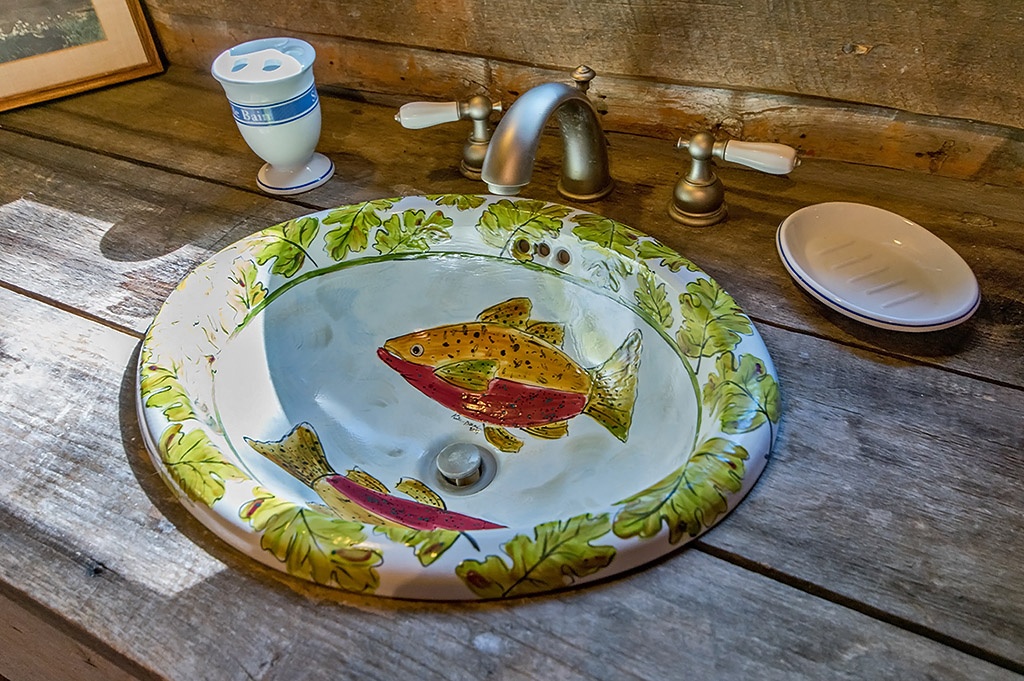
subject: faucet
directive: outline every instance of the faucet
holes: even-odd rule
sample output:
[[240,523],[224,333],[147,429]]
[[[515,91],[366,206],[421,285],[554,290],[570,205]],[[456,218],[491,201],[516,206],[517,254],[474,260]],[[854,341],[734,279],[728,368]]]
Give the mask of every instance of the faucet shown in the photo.
[[584,91],[594,73],[587,67],[581,67],[573,73],[578,87],[556,82],[545,83],[530,89],[514,102],[495,130],[483,163],[481,177],[492,194],[515,196],[530,181],[541,134],[552,115],[557,115],[563,145],[563,159],[562,174],[557,187],[560,194],[566,198],[582,202],[598,200],[608,194],[614,185],[609,170],[606,142],[596,109]]

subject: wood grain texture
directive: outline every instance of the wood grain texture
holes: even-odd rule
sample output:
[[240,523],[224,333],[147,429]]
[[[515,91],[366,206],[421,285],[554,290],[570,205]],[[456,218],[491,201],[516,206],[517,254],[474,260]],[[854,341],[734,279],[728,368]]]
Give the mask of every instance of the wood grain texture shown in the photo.
[[[259,162],[240,140],[216,86],[193,74],[174,70],[168,76],[0,117],[0,381],[0,436],[0,576],[9,587],[31,595],[150,671],[172,678],[317,678],[328,670],[342,677],[395,678],[664,678],[684,667],[698,677],[817,678],[1013,678],[1024,669],[1024,584],[1016,564],[1023,551],[1024,443],[1018,424],[1024,411],[1024,208],[1015,190],[810,159],[787,179],[722,167],[732,213],[731,221],[705,230],[682,229],[663,212],[681,165],[674,151],[630,134],[610,136],[617,191],[589,208],[651,233],[699,263],[754,315],[779,371],[785,409],[775,456],[751,496],[695,550],[686,550],[642,571],[579,591],[512,603],[465,605],[403,603],[350,596],[296,582],[237,555],[193,520],[162,485],[142,449],[134,412],[132,370],[137,337],[177,279],[225,244],[277,221],[341,203],[396,194],[479,190],[454,170],[466,126],[406,132],[391,121],[392,109],[324,96],[324,149],[339,166],[328,185],[291,200],[271,199],[251,190]],[[896,210],[927,226],[961,252],[978,274],[985,302],[974,321],[949,332],[911,336],[872,330],[831,314],[797,289],[776,259],[773,241],[777,221],[799,206],[833,199],[860,200]],[[557,139],[545,137],[528,196],[556,200]]]
[[[489,67],[485,59],[401,45],[387,45],[333,36],[328,32],[319,35],[305,34],[299,36],[313,43],[317,51],[315,70],[319,87],[333,87],[366,96],[412,93],[422,97],[449,98],[474,94],[490,86]],[[156,7],[151,10],[156,30],[161,33],[161,44],[172,62],[208,71],[214,60],[222,51],[236,44],[267,35],[267,27],[246,23],[231,22],[200,15],[169,15]]]
[[[782,569],[788,574],[807,575],[812,565],[816,584],[1013,659],[1024,669],[1024,650],[1015,632],[1024,631],[1024,582],[1005,576],[1014,572],[1024,549],[1024,538],[1015,529],[1024,507],[1024,432],[1007,424],[1020,423],[1024,410],[1024,392],[895,359],[864,353],[765,326],[761,330],[780,376],[785,414],[776,448],[778,454],[748,500],[750,513],[728,520],[706,539],[709,544]],[[914,593],[905,602],[897,593]]]
[[283,5],[265,0],[240,5],[224,1],[148,0],[150,11],[164,18],[157,30],[162,42],[176,17],[200,17],[229,25],[252,24],[257,16],[263,32],[302,32],[483,57],[508,62],[569,69],[584,62],[603,72],[646,78],[660,82],[804,95],[887,107],[917,113],[983,121],[1024,128],[1024,74],[1005,65],[1019,64],[1024,47],[1024,9],[1011,0],[974,5],[952,0],[909,6],[896,0],[860,5],[833,0],[814,3],[736,2],[595,0],[584,5],[574,2],[535,3],[528,0],[450,0],[429,3],[304,0]]
[[[0,593],[0,679],[7,681],[46,681],[71,678],[81,681],[137,681],[140,677],[127,671],[93,648],[103,646],[94,639],[84,643],[63,631],[57,616],[45,618]],[[128,668],[134,668],[130,661],[118,657],[118,662]]]
[[696,551],[683,551],[645,570],[585,589],[537,598],[489,604],[429,604],[352,596],[302,583],[266,569],[228,549],[191,518],[157,478],[143,451],[135,422],[132,373],[137,339],[0,289],[0,312],[8,322],[0,332],[6,359],[0,371],[6,386],[0,404],[9,419],[0,461],[0,573],[5,582],[32,595],[161,678],[195,680],[357,678],[477,679],[484,675],[507,679],[668,678],[682,668],[701,678],[755,676],[760,679],[862,679],[894,674],[907,679],[1008,679],[1013,675],[998,667]]
[[[732,89],[667,81],[641,74],[600,69],[592,91],[604,115],[604,128],[672,140],[707,128],[733,138],[786,143],[811,156],[1014,186],[1024,186],[1024,134],[1017,128],[910,113],[896,108],[837,101],[806,95]],[[342,37],[326,32],[301,33],[291,26],[287,31],[311,42],[321,55],[315,68],[320,89],[340,89],[375,102],[396,104],[416,99],[457,99],[484,92],[508,106],[527,88],[545,81],[565,81],[576,63],[558,68],[536,66],[484,56],[439,52],[422,47]],[[205,70],[226,46],[266,34],[266,26],[187,15],[169,15],[158,9],[152,12],[166,52],[173,63]]]
[[[23,147],[15,136],[0,130],[0,154],[9,165],[0,192],[0,251],[4,256],[0,268],[0,279],[41,297],[51,298],[115,325],[141,332],[178,281],[196,264],[228,244],[267,225],[280,222],[304,210],[259,196],[124,162],[106,160],[98,165],[93,155],[36,141]],[[105,264],[99,271],[93,265],[99,261]],[[55,166],[64,170],[54,175]]]

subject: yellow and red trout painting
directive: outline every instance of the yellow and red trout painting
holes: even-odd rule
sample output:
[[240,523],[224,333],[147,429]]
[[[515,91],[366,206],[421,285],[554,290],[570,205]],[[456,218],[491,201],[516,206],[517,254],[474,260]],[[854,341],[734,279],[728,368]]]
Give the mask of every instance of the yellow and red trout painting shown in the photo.
[[531,320],[532,302],[519,296],[483,310],[474,321],[430,328],[387,340],[377,351],[379,357],[417,390],[460,415],[483,424],[485,438],[503,452],[518,452],[524,443],[507,430],[514,427],[539,438],[556,439],[568,435],[568,420],[583,413],[593,418],[623,443],[627,440],[635,404],[642,343],[641,331],[634,329],[603,364],[587,370],[562,350],[565,334],[563,324]]

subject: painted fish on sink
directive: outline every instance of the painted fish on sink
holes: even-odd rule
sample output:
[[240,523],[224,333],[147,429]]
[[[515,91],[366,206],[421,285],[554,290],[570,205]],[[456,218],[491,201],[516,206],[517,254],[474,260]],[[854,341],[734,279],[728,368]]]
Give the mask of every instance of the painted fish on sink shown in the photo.
[[366,472],[357,468],[348,470],[344,475],[337,473],[330,465],[318,436],[310,423],[300,423],[278,441],[260,441],[245,437],[245,441],[257,452],[274,463],[317,493],[328,509],[342,519],[383,527],[398,527],[424,531],[447,530],[461,532],[501,528],[505,526],[449,510],[442,498],[424,483],[414,478],[403,478],[394,489],[411,498],[407,499],[395,495],[381,482]]
[[441,326],[389,339],[377,351],[380,358],[419,391],[462,416],[484,423],[484,435],[490,443],[505,453],[518,451],[524,443],[507,430],[515,427],[539,438],[556,439],[568,435],[568,420],[580,414],[588,414],[622,442],[627,441],[636,395],[642,340],[639,329],[631,331],[620,346],[603,364],[587,370],[562,350],[564,331],[563,324],[530,320],[532,304],[528,298],[514,298],[484,310],[474,321]]

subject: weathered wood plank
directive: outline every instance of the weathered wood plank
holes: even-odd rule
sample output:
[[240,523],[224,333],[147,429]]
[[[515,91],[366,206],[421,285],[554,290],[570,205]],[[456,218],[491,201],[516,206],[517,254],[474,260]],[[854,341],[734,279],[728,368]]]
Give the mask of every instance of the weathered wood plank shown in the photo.
[[[837,102],[810,97],[666,83],[630,75],[602,72],[592,91],[603,111],[605,129],[671,139],[703,129],[720,130],[736,138],[787,143],[812,156],[1013,186],[1024,186],[1024,135],[1012,128],[905,113],[896,109]],[[362,41],[319,34],[305,34],[321,54],[315,69],[321,89],[340,88],[372,101],[392,104],[419,98],[456,99],[483,92],[510,105],[524,90],[543,81],[566,80],[569,69],[534,68],[514,62],[434,52],[426,49]],[[218,53],[229,45],[263,33],[259,26],[233,25],[230,40],[224,37],[223,22],[193,17],[165,17],[156,12],[158,27],[164,20],[174,22],[164,33],[164,47],[172,62],[206,71]]]
[[[705,230],[686,229],[669,220],[664,211],[674,183],[687,166],[669,143],[626,135],[611,135],[611,160],[619,186],[608,199],[586,207],[652,234],[702,265],[757,319],[1020,386],[1024,384],[1024,353],[1018,325],[1024,317],[1024,204],[1015,190],[809,159],[789,177],[775,177],[729,167],[721,168],[732,216],[728,222]],[[110,251],[111,265],[121,276],[99,281],[90,298],[79,284],[68,292],[82,309],[103,312],[98,302],[134,285],[125,280],[152,277],[160,283],[137,284],[147,303],[127,316],[116,314],[118,322],[137,329],[151,316],[173,282],[214,250],[249,232],[311,210],[395,194],[483,191],[483,184],[463,179],[455,169],[468,126],[457,125],[407,132],[391,120],[393,109],[324,96],[324,131],[320,148],[337,161],[337,178],[292,205],[183,177],[176,177],[9,135],[2,150],[11,179],[0,191],[5,203],[35,191],[36,202],[79,212],[94,201],[88,182],[98,162],[108,178],[106,191],[132,200],[117,203],[119,228],[66,231],[40,217],[28,240],[0,232],[0,243],[21,253],[0,267],[9,280],[36,291],[48,290],[51,280],[70,286],[81,278],[55,264],[80,252]],[[874,329],[832,312],[799,291],[778,261],[773,230],[789,212],[809,204],[834,199],[876,204],[911,218],[943,238],[967,260],[981,282],[983,305],[971,322],[943,333],[901,334]],[[233,126],[225,100],[213,80],[179,69],[168,76],[0,117],[5,126],[189,174],[198,173],[225,184],[251,189],[259,162]],[[561,201],[554,189],[560,152],[554,137],[545,138],[528,196]],[[187,250],[166,261],[153,258],[182,246]],[[145,107],[147,116],[133,115],[135,101]],[[191,197],[184,206],[178,196]]]
[[262,196],[148,168],[115,161],[37,141],[24,147],[16,136],[0,131],[0,155],[7,164],[0,193],[0,280],[41,297],[51,298],[117,325],[143,331],[173,286],[203,259],[242,236],[309,210],[292,205],[277,203]]
[[[71,678],[81,681],[137,681],[140,677],[126,671],[112,662],[105,656],[64,632],[58,624],[50,621],[61,617],[53,614],[47,618],[41,617],[0,593],[0,679],[7,681],[54,681]],[[125,667],[134,668],[127,660],[121,660]],[[103,647],[91,641],[97,647]]]
[[774,458],[740,513],[728,519],[705,539],[707,543],[791,574],[815,574],[815,584],[1010,658],[1024,670],[1024,649],[1017,633],[1024,631],[1024,581],[1006,576],[1017,571],[1024,543],[1019,527],[1024,500],[1024,392],[970,379],[949,372],[860,351],[766,326],[761,330],[779,373],[785,411]]
[[162,485],[145,458],[135,425],[132,386],[133,349],[138,340],[0,289],[0,310],[7,321],[0,333],[6,360],[0,369],[6,388],[0,399],[6,420],[0,464],[0,573],[6,581],[91,632],[140,665],[167,679],[318,678],[327,673],[348,678],[379,678],[468,679],[491,673],[514,679],[660,678],[682,667],[701,677],[755,675],[764,679],[860,678],[899,673],[899,678],[998,679],[1012,676],[999,668],[692,550],[640,572],[577,592],[499,604],[455,605],[407,603],[344,595],[281,577],[226,548],[193,520]]
[[[1018,582],[1005,583],[1023,538],[999,535],[1014,524],[1021,506],[1020,434],[1005,428],[1024,412],[1019,389],[1005,388],[870,352],[854,351],[803,335],[763,328],[781,372],[787,409],[776,460],[752,497],[730,521],[707,537],[709,543],[903,617],[1019,664],[1022,596]],[[296,206],[185,177],[163,175],[159,171],[3,132],[7,191],[19,196],[35,185],[34,203],[69,210],[86,205],[86,215],[68,222],[61,214],[32,222],[27,236],[5,238],[2,279],[137,332],[177,278],[164,273],[188,269],[221,244],[256,228],[238,221],[242,211],[255,211],[254,219]],[[117,210],[134,216],[133,202],[141,192],[155,213],[187,194],[195,203],[225,212],[205,215],[205,228],[188,233],[196,243],[184,248],[174,224],[153,220],[132,239],[121,237],[121,249],[101,249],[109,229],[100,224]],[[718,258],[729,288],[743,299],[764,284],[758,273],[741,275],[731,241],[714,248],[711,229],[693,233]],[[652,220],[670,241],[679,239],[679,231],[652,217],[654,205],[640,195],[650,189],[634,183],[601,212],[628,212],[622,219]],[[53,408],[25,398],[27,387],[1,410],[21,419],[14,440],[33,442],[36,425],[46,430]],[[42,479],[56,481],[68,455],[81,465],[90,461],[91,449],[64,452],[53,438],[33,444],[55,468]],[[770,241],[771,229],[742,214],[721,229],[735,229],[735,241]],[[738,197],[757,206],[775,185],[758,186],[756,181]],[[52,426],[86,444],[102,436],[59,422]],[[58,485],[59,499],[44,502],[52,513],[69,500],[82,498]],[[110,389],[110,379],[81,396],[91,405]],[[126,303],[112,305],[104,294],[125,287],[131,283]],[[889,190],[890,200],[911,202],[914,186]],[[95,353],[87,339],[69,345],[73,357]],[[103,505],[108,488],[98,483],[87,502]],[[62,367],[46,374],[90,376],[94,371]],[[0,479],[18,480],[16,458],[9,460]],[[993,214],[1012,213],[1022,207],[994,202]],[[148,261],[148,268],[124,273],[121,263]],[[958,538],[976,535],[985,539],[953,547],[950,535]],[[85,193],[104,197],[98,208],[81,203]],[[130,404],[121,419],[132,442]],[[978,470],[1004,472],[972,482]],[[429,163],[411,180],[426,183]],[[779,306],[795,295],[790,290],[771,303]],[[739,185],[760,175],[735,173]],[[104,191],[84,190],[100,177]],[[378,185],[370,182],[347,191],[367,191]],[[171,502],[161,513],[180,518]],[[55,343],[39,341],[40,351],[51,351]],[[751,519],[743,512],[749,505],[758,510]],[[553,176],[550,160],[541,171]],[[95,559],[108,566],[106,552]],[[552,176],[541,186],[551,192]],[[898,458],[886,452],[899,446]]]
[[[453,89],[462,93],[475,93],[489,84],[488,64],[484,59],[396,45],[384,46],[364,41],[339,39],[327,34],[303,37],[316,43],[317,51],[316,71],[319,87],[329,86],[371,95],[379,93],[414,92],[422,97],[449,98]],[[208,73],[214,59],[224,50],[244,41],[266,36],[266,32],[248,24],[229,24],[219,19],[195,15],[169,16],[156,7],[151,13],[156,31],[164,31],[160,45],[173,63],[180,62]]]
[[286,5],[260,0],[242,5],[225,1],[147,0],[162,43],[172,43],[181,23],[194,23],[197,16],[226,27],[252,25],[251,35],[282,32],[341,37],[551,67],[571,68],[583,61],[601,71],[663,82],[804,95],[888,107],[904,111],[1024,127],[1024,73],[1005,66],[1018,63],[1024,46],[1024,9],[1010,0],[973,7],[954,0],[943,0],[918,7],[892,0],[856,6],[837,0],[812,4],[675,2],[630,3],[619,0],[595,0],[583,8],[573,2],[536,3],[525,0],[483,0],[422,3],[307,0]]

